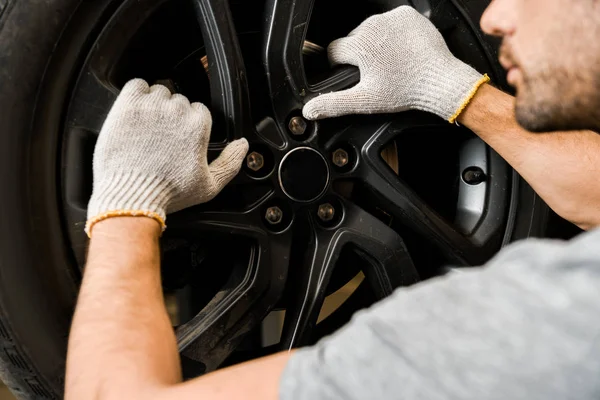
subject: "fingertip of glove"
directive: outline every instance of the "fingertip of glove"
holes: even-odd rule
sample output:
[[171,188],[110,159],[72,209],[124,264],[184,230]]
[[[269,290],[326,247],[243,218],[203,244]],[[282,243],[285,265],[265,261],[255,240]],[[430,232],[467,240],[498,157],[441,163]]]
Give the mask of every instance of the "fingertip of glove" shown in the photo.
[[240,170],[244,159],[247,153],[249,147],[248,142],[245,138],[242,138],[229,143],[218,158],[211,163],[209,167],[212,174],[218,187],[221,188],[227,184]]
[[203,114],[207,114],[210,115],[210,112],[208,108],[203,103],[197,102],[193,102],[195,103],[191,103],[191,107],[195,110]]
[[172,102],[180,104],[184,106],[190,106],[190,103],[187,97],[181,94],[176,93],[171,96],[171,100]]
[[328,59],[331,66],[334,66],[342,64],[346,64],[358,66],[359,60],[355,44],[355,40],[351,37],[343,37],[345,38],[340,38],[333,41],[329,44],[327,49]]
[[247,153],[249,149],[249,143],[246,138],[240,138],[230,143],[229,145],[234,158],[244,158]]
[[124,85],[122,89],[122,93],[149,93],[150,89],[148,83],[144,80],[140,78],[135,78],[130,80]]
[[211,127],[212,127],[212,116],[210,111],[203,103],[197,102],[193,102],[195,103],[191,103],[191,108],[193,109],[197,116],[198,120],[205,124],[204,126]]
[[246,149],[246,151],[247,151],[249,147],[249,143],[247,139],[245,138],[241,138],[234,141],[238,143],[238,145]]
[[320,118],[321,114],[314,106],[314,105],[313,101],[310,101],[303,107],[302,112],[304,118],[308,120],[312,121],[316,120]]
[[149,89],[149,93],[154,95],[160,98],[166,99],[170,99],[172,94],[170,90],[165,86],[160,84],[153,84]]

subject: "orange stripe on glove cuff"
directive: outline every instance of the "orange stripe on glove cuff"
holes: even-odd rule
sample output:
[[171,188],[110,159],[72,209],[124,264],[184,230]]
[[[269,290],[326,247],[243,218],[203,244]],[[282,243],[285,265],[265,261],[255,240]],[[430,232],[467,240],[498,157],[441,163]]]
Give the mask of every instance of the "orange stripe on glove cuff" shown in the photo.
[[103,176],[101,180],[95,183],[93,193],[88,205],[85,232],[90,238],[93,225],[108,218],[126,216],[148,217],[156,220],[164,230],[165,226],[167,205],[173,197],[173,190],[165,179],[159,177],[142,174],[136,171],[121,172]]
[[465,99],[454,115],[453,114],[447,122],[454,123],[457,119],[470,103],[482,85],[490,81],[489,75],[484,74],[476,83],[471,91]]
[[91,231],[94,225],[100,221],[115,217],[131,216],[132,217],[147,217],[151,218],[155,220],[159,223],[161,227],[161,231],[164,231],[166,228],[166,224],[164,219],[157,213],[151,211],[137,210],[115,210],[100,214],[90,219],[86,222],[85,231],[89,238],[91,238]]

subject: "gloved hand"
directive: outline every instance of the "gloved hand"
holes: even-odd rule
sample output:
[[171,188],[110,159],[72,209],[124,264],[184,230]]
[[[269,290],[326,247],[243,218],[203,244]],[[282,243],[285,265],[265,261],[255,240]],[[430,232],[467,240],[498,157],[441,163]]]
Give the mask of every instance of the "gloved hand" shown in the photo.
[[146,216],[156,219],[165,229],[166,214],[212,200],[239,171],[248,149],[248,143],[244,138],[231,142],[217,159],[209,165],[207,161],[207,150],[212,122],[209,110],[200,103],[190,104],[187,98],[179,94],[172,95],[166,87],[159,85],[150,86],[142,79],[134,79],[126,84],[112,107],[102,128],[95,149],[93,163],[93,193],[88,206],[86,233],[91,237],[91,229],[96,222],[114,216]]
[[474,95],[479,87],[490,79],[452,55],[440,33],[428,19],[409,6],[401,6],[391,11],[370,17],[348,35],[331,43],[327,49],[331,64],[350,64],[359,67],[361,78],[357,85],[347,90],[321,95],[308,102],[303,109],[304,117],[311,120],[351,114],[391,113],[415,109],[431,112],[452,123]]

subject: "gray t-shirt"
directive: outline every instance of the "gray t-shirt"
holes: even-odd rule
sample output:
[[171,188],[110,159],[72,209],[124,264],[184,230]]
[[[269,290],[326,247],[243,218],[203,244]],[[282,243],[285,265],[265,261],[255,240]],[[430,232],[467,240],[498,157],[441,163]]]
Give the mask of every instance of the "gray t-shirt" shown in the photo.
[[502,400],[525,399],[600,399],[600,229],[581,235],[570,241],[531,239],[509,245],[484,267],[456,272],[406,288],[400,288],[391,296],[368,309],[357,312],[349,324],[312,347],[300,349],[290,360],[279,383],[281,400],[396,399],[495,399]]

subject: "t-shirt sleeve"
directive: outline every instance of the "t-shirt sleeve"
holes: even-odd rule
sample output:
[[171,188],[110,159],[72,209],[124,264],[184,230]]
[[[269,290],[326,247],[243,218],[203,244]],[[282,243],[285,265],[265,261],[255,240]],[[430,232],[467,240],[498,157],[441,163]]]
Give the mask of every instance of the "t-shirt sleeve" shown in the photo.
[[290,358],[280,381],[280,400],[428,399],[600,399],[600,230],[583,234],[570,242],[552,240],[530,239],[509,246],[484,267],[459,271],[405,288],[397,289],[393,295],[369,308],[358,312],[346,326],[313,346],[300,349]]

